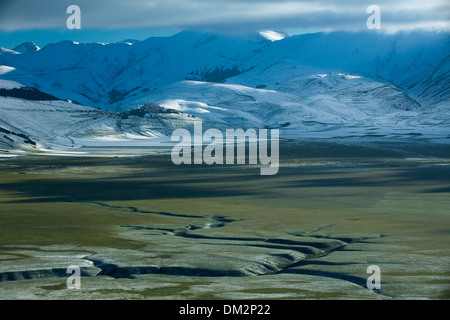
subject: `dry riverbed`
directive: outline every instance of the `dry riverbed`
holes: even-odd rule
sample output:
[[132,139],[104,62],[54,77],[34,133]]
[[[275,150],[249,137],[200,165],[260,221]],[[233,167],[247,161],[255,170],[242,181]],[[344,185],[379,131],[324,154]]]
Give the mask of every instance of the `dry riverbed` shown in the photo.
[[[22,156],[0,160],[0,299],[412,299],[450,299],[450,152],[448,146],[413,143],[406,145],[399,143],[338,144],[316,141],[293,142],[285,140],[281,145],[279,174],[272,176],[260,176],[258,166],[208,166],[204,165],[174,166],[167,154],[121,158]],[[381,272],[381,289],[369,290],[366,286],[369,265],[378,265]],[[70,264],[81,268],[81,290],[69,290],[66,284]]]

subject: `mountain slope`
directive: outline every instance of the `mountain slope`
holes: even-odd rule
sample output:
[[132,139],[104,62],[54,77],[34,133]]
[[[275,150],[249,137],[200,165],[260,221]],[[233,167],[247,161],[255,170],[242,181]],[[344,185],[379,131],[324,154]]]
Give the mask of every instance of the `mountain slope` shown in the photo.
[[131,140],[168,136],[177,128],[191,128],[194,121],[203,119],[205,128],[280,128],[283,137],[367,137],[418,138],[431,137],[446,141],[450,130],[450,37],[447,33],[415,32],[389,35],[373,32],[346,33],[340,32],[270,37],[258,35],[229,36],[185,31],[171,37],[109,44],[93,43],[83,44],[67,41],[48,45],[41,49],[32,43],[26,43],[11,50],[2,48],[0,52],[0,123],[4,149],[23,147],[25,139],[35,143],[26,143],[25,148],[77,148],[95,141],[126,139]]
[[[380,136],[402,137],[410,135],[426,137],[446,137],[450,128],[449,105],[434,106],[424,109],[414,100],[395,87],[355,76],[340,74],[319,74],[297,80],[310,87],[309,94],[303,99],[297,95],[273,90],[261,89],[232,84],[223,84],[193,81],[181,81],[154,91],[134,101],[130,101],[130,105],[141,105],[149,102],[206,120],[217,128],[233,127],[238,128],[279,128],[283,136],[297,137]],[[336,93],[335,97],[326,94],[330,90]],[[316,90],[319,86],[323,90]]]
[[111,110],[122,101],[124,97],[132,97],[176,81],[192,78],[199,80],[221,78],[223,72],[235,75],[243,71],[252,51],[260,48],[270,41],[261,38],[250,42],[248,38],[237,38],[185,32],[168,38],[152,38],[133,44],[128,43],[102,44],[97,43],[79,44],[69,41],[49,45],[30,55],[5,54],[0,57],[0,64],[17,68],[3,77],[7,79],[17,81],[29,86],[35,87],[63,99],[67,98],[89,105]]
[[[285,87],[284,83],[297,75],[304,76],[314,70],[318,73],[342,73],[361,76],[377,81],[397,86],[401,90],[425,106],[450,100],[450,35],[445,33],[417,32],[388,35],[366,32],[353,33],[335,32],[336,33],[303,35],[288,38],[273,43],[266,53],[264,62],[243,75],[229,80],[234,83],[244,83],[248,85],[261,83],[261,79],[266,80],[269,89],[291,92]],[[309,92],[298,87],[300,94]]]
[[80,44],[68,41],[48,45],[40,50],[25,54],[14,52],[4,52],[0,57],[0,65],[15,67],[12,71],[1,77],[35,87],[63,99],[67,98],[89,105],[109,110],[120,109],[128,100],[138,98],[151,91],[182,80],[225,82],[249,86],[266,85],[268,89],[285,91],[281,84],[298,75],[285,66],[291,66],[303,72],[309,69],[316,73],[341,73],[361,76],[377,81],[394,85],[424,106],[449,100],[450,43],[448,34],[442,33],[417,32],[388,35],[368,32],[348,33],[341,32],[298,35],[273,42],[259,35],[228,36],[189,32],[185,31],[168,38],[150,38],[144,41],[129,43],[102,44],[98,43]]
[[[102,146],[106,140],[111,144],[126,145],[151,143],[151,138],[169,135],[177,127],[192,127],[195,118],[173,111],[147,106],[140,109],[122,113],[114,113],[57,99],[36,89],[26,87],[18,83],[0,79],[0,149],[7,150],[23,150],[30,151],[53,150],[76,150],[86,145]],[[30,91],[35,95],[31,98],[27,95]],[[36,94],[40,96],[39,100],[35,99]],[[26,92],[25,96],[16,94]]]

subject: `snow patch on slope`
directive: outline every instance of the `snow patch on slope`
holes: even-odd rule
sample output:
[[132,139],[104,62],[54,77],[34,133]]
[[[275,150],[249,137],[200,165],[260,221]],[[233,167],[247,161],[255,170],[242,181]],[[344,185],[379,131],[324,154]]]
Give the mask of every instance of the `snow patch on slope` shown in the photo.
[[[9,90],[19,88],[25,87],[23,85],[17,82],[5,80],[0,79],[0,89],[5,89]],[[0,68],[0,73],[1,71],[1,66]]]
[[10,72],[15,70],[15,68],[7,66],[1,65],[0,66],[0,75],[5,75]]
[[273,42],[281,40],[287,37],[288,36],[284,33],[274,31],[270,30],[265,30],[267,31],[263,31],[259,32],[260,35],[265,38]]

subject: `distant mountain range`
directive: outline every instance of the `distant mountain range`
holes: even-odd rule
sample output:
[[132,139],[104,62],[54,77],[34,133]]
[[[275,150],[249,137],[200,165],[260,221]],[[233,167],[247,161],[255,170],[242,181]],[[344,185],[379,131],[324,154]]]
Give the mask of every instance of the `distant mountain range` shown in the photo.
[[[129,134],[146,137],[170,135],[170,129],[189,126],[196,120],[203,120],[210,127],[233,127],[280,128],[287,137],[386,136],[390,138],[428,136],[446,141],[450,131],[450,34],[434,32],[414,32],[389,35],[375,32],[341,32],[306,34],[290,37],[285,34],[271,32],[237,36],[221,35],[184,31],[170,37],[154,37],[143,41],[131,40],[113,44],[91,43],[83,44],[67,41],[47,45],[41,49],[35,43],[25,43],[13,49],[0,48],[0,105],[0,126],[3,130],[25,135],[38,146],[59,148],[83,146],[82,138],[100,137],[111,134],[122,136]],[[8,149],[20,147],[22,137],[0,132],[0,148]],[[166,114],[147,107],[144,113],[132,113],[125,119],[122,115],[128,110],[153,104],[172,110]]]

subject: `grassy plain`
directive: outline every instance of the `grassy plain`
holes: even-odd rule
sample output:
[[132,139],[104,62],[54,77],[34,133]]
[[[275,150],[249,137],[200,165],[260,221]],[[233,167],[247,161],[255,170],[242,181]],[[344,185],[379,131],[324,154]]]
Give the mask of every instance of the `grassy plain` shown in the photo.
[[[105,157],[59,157],[44,155],[26,156],[0,161],[0,299],[101,299],[106,298],[157,299],[249,299],[355,299],[450,298],[450,147],[424,143],[331,143],[324,141],[281,141],[280,172],[274,176],[260,176],[258,166],[242,165],[173,165],[167,153],[127,158]],[[67,290],[65,267],[79,264],[84,271],[81,290]],[[381,270],[381,289],[373,291],[366,288],[368,265],[378,265]]]

